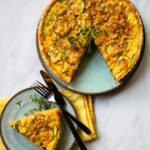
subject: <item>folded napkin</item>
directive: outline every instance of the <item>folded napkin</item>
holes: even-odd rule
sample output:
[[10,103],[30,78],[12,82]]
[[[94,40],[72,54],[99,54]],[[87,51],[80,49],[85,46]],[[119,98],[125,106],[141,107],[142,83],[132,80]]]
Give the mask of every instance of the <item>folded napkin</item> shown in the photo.
[[[78,132],[83,141],[90,141],[96,139],[97,135],[96,128],[95,116],[93,104],[92,97],[88,95],[84,95],[77,93],[64,89],[62,89],[61,92],[64,96],[66,96],[68,100],[69,100],[71,104],[74,108],[78,119],[79,120],[83,123],[92,131],[91,135],[88,135],[82,131],[83,130],[78,129]],[[9,99],[7,98],[0,98],[0,115],[2,111]],[[0,140],[0,150],[6,150],[1,140],[1,137]]]
[[[4,107],[8,101],[10,99],[7,98],[3,99],[5,98],[0,98],[0,115]],[[6,148],[5,148],[1,139],[1,136],[0,139],[0,150],[6,150]]]
[[85,95],[77,93],[64,89],[62,89],[61,92],[70,102],[74,108],[77,116],[78,120],[85,124],[91,131],[92,132],[89,136],[80,129],[78,129],[79,134],[83,141],[90,141],[96,139],[97,135],[96,128],[96,123],[94,109],[92,98],[91,96],[87,95]]

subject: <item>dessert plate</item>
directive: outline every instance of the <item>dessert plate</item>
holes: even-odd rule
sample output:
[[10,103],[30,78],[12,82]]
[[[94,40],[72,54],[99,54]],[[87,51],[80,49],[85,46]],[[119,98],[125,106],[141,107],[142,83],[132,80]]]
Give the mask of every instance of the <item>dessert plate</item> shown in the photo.
[[[27,139],[27,138],[20,134],[14,129],[9,126],[8,123],[13,120],[20,118],[29,114],[35,111],[44,110],[48,108],[57,107],[55,103],[51,102],[47,102],[43,101],[43,99],[33,88],[29,88],[20,92],[11,98],[10,100],[4,109],[1,116],[1,126],[0,128],[1,132],[1,136],[4,143],[7,149],[12,150],[36,150],[40,149],[38,148]],[[58,150],[69,150],[72,146],[74,142],[75,141],[73,136],[66,123],[65,124],[65,120],[61,117],[62,118],[61,125],[61,134],[57,147]],[[66,110],[75,116],[75,114],[74,110],[71,105],[67,100],[66,103]]]

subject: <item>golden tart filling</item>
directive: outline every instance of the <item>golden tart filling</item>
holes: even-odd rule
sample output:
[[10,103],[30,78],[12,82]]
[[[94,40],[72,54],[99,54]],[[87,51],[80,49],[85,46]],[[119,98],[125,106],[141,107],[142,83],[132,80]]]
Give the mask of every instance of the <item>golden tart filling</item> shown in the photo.
[[91,41],[93,40],[108,66],[115,80],[119,81],[125,77],[133,68],[137,62],[139,58],[143,42],[143,27],[138,12],[130,1],[131,0],[65,0],[55,0],[48,6],[41,18],[38,29],[38,41],[41,54],[44,59],[48,65],[56,75],[66,82],[71,82],[73,76],[78,68],[81,61]]
[[35,113],[29,116],[13,121],[9,123],[10,126],[14,128],[20,133],[26,137],[38,147],[42,150],[55,150],[60,136],[60,111],[58,108],[55,108],[51,109],[39,112],[35,112]]

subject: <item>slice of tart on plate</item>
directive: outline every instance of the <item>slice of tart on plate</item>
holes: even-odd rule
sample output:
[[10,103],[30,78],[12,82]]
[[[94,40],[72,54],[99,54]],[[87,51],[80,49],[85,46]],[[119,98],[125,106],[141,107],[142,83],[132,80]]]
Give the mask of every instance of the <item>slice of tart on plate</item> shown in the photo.
[[59,139],[60,137],[60,112],[59,108],[54,108],[46,110],[39,112],[34,112],[34,113],[30,115],[13,121],[9,122],[9,125],[14,128],[21,134],[23,135],[33,143],[39,148],[42,150],[55,150]]

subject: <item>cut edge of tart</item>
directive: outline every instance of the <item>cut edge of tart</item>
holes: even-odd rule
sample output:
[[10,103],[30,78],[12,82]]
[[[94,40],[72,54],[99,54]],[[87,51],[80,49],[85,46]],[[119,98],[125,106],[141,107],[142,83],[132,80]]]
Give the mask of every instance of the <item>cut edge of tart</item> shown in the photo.
[[[115,34],[112,32],[116,32],[114,20],[110,21],[111,17],[109,15],[109,19],[106,23],[106,31],[105,28],[105,22],[104,25],[99,24],[96,22],[102,21],[98,19],[100,18],[96,18],[94,23],[95,23],[96,28],[99,27],[99,30],[103,31],[103,29],[107,32],[107,36],[111,37],[109,39],[105,40],[100,34],[100,40],[97,45],[96,39],[98,35],[95,38],[95,44],[96,44],[106,63],[113,76],[116,81],[120,81],[125,78],[132,69],[134,68],[138,61],[140,56],[144,41],[144,34],[142,21],[139,14],[137,10],[133,4],[130,0],[121,0],[121,1],[117,3],[124,3],[129,11],[128,16],[127,21],[129,21],[128,30],[124,25],[123,30],[126,32],[124,32],[116,31],[122,34],[117,37],[124,39],[122,38],[130,38],[132,39],[126,41],[129,42],[127,49],[125,52],[121,50],[117,53],[116,54],[117,49],[116,46],[121,47],[124,49],[123,44],[121,45],[114,44],[116,33]],[[70,48],[73,53],[75,58],[72,58],[69,56],[72,60],[71,61],[72,64],[73,59],[75,60],[75,64],[74,65],[70,64],[70,62],[68,65],[68,59],[65,63],[66,58],[63,56],[56,54],[54,58],[58,57],[57,61],[60,57],[63,57],[64,61],[61,66],[61,64],[60,63],[60,67],[51,61],[48,53],[49,47],[46,50],[44,47],[43,32],[44,34],[43,28],[45,27],[43,27],[46,21],[47,17],[48,14],[55,4],[60,2],[53,0],[47,7],[40,19],[37,34],[38,45],[41,57],[43,57],[43,58],[46,63],[57,76],[68,83],[70,83],[81,61],[84,54],[89,43],[89,41],[85,41],[82,36],[81,39],[85,45],[81,47],[80,46],[80,51],[78,48],[78,52],[74,52],[74,51],[75,50]],[[80,9],[81,14],[76,13],[75,11],[76,25],[77,23],[77,18],[83,17],[85,20],[83,20],[85,27],[90,22],[85,22],[86,18],[87,12],[81,12],[81,10]],[[75,25],[74,30],[69,33],[66,37],[73,37],[78,38],[76,35],[78,30],[78,26]],[[61,33],[62,42],[62,44],[64,39],[64,46],[66,41],[65,37],[65,31],[68,32],[67,30],[63,31],[60,29]],[[61,71],[60,72],[62,65],[64,70],[65,67],[70,69],[68,69],[68,74],[65,73],[65,70]],[[89,1],[87,7],[85,5],[85,10],[86,10],[90,11],[86,8],[90,6],[90,3],[93,0]],[[129,31],[129,37],[125,37],[124,33],[125,33]],[[54,44],[53,51],[55,51],[55,42]],[[116,25],[117,27],[117,23],[121,20],[117,20]],[[49,45],[47,40],[46,46]],[[107,28],[107,24],[111,26]],[[63,49],[60,45],[59,49],[61,47],[63,52]],[[83,0],[78,0],[79,1],[78,3]],[[61,12],[62,14],[63,12],[63,8]],[[118,40],[119,42],[123,42],[120,40]],[[56,34],[54,37],[59,35]],[[83,6],[79,9],[83,8]],[[122,9],[119,13],[121,13]],[[50,54],[51,56],[51,52],[50,50]],[[131,29],[132,31],[129,30]],[[100,42],[102,41],[103,43]]]
[[37,146],[39,148],[42,150],[46,149],[47,150],[55,150],[58,143],[58,141],[60,137],[60,112],[59,108],[53,108],[44,111],[38,112],[36,112],[30,115],[13,121],[9,122],[9,125],[15,129],[16,129],[18,133],[22,134],[24,136]]

